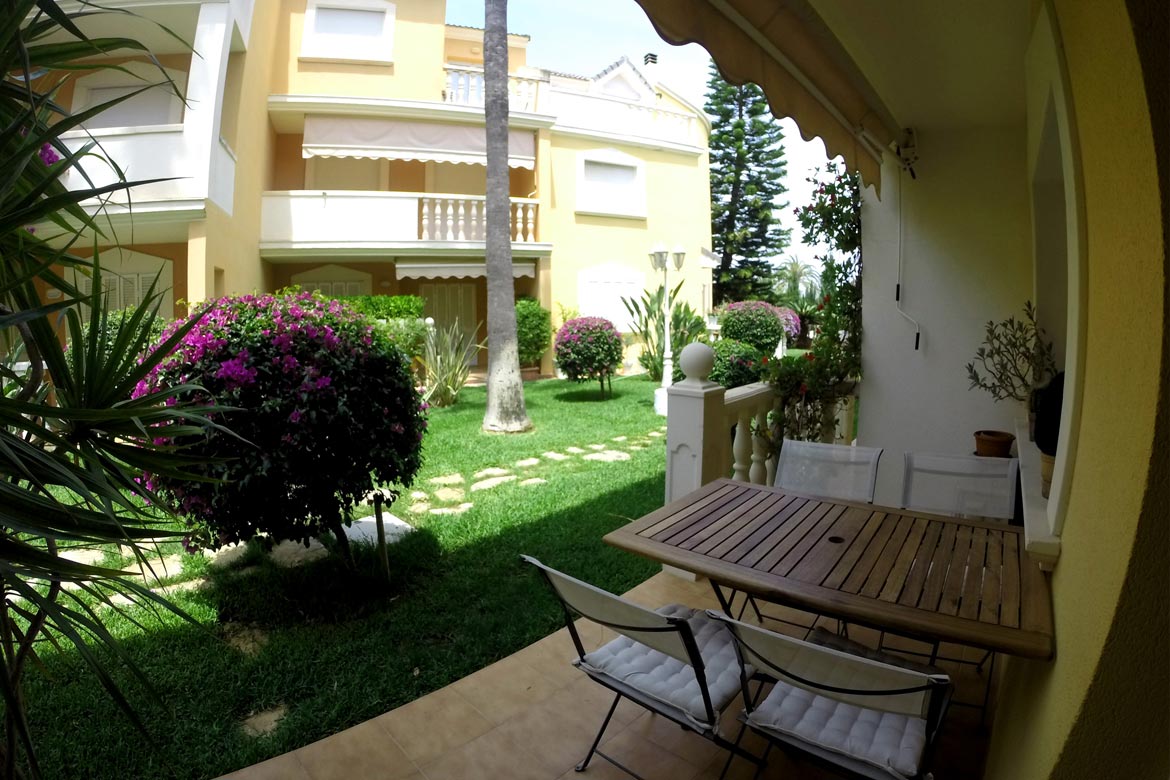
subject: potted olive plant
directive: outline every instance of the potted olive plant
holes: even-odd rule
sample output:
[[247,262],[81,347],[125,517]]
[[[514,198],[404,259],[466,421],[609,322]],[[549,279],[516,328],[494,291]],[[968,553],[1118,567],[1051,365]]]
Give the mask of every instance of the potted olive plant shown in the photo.
[[[986,326],[984,343],[978,348],[974,360],[966,365],[971,389],[981,389],[991,394],[996,401],[1011,399],[1027,405],[1030,422],[1033,418],[1033,401],[1035,389],[1048,381],[1056,372],[1053,342],[1044,338],[1044,330],[1037,324],[1035,308],[1030,300],[1025,302],[1023,319],[1012,317],[997,323],[989,321]],[[1014,436],[1003,431],[976,431],[976,454],[1007,456]]]

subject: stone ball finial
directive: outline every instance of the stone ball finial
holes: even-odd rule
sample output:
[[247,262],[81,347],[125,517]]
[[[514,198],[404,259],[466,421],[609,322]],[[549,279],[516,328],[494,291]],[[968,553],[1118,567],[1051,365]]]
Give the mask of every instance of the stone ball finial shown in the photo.
[[711,347],[703,343],[695,342],[684,346],[679,359],[681,368],[687,379],[693,379],[701,381],[707,380],[713,368],[715,353]]

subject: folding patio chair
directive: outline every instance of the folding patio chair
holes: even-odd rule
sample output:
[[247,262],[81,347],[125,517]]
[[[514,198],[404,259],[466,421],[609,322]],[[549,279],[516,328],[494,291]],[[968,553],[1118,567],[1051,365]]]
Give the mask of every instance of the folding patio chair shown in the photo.
[[840,500],[872,503],[875,488],[878,465],[883,449],[879,448],[840,445],[784,439],[777,464],[775,485],[782,489]]
[[948,675],[924,673],[785,636],[711,612],[707,614],[729,626],[742,668],[755,668],[757,677],[769,678],[775,683],[759,703],[749,692],[747,671],[740,679],[745,708],[740,720],[769,742],[764,760],[774,746],[859,777],[881,780],[931,777],[924,771],[951,697],[952,685]]
[[[934,453],[906,452],[902,504],[906,508],[952,516],[981,518],[992,520],[1009,520],[1014,517],[1018,467],[1018,459]],[[994,666],[994,654],[989,651],[977,662],[954,658],[940,658],[946,661],[975,665],[981,674],[989,659],[992,665],[985,682],[982,705],[955,704],[977,707],[985,714]],[[938,642],[933,642],[930,655],[932,661],[938,658]],[[884,645],[884,635],[879,639],[879,647]],[[901,650],[908,653],[917,654],[913,651]]]
[[[875,489],[878,464],[884,449],[793,440],[784,438],[776,470],[775,486],[782,489],[817,496],[847,501],[872,503]],[[754,597],[747,593],[745,602],[738,615],[742,617],[743,612],[750,603],[759,621],[765,618]],[[803,628],[801,624],[768,616],[773,619]],[[733,589],[729,598],[729,605],[734,601],[736,593]],[[839,630],[843,631],[843,624],[839,624]]]
[[1008,520],[1014,516],[1018,463],[1018,459],[915,452],[906,452],[902,504],[906,508],[953,516],[986,518]]
[[[759,766],[760,760],[738,746],[743,727],[733,743],[719,733],[720,715],[736,700],[740,690],[741,671],[729,630],[704,612],[673,604],[652,611],[557,571],[526,555],[521,558],[536,567],[561,603],[569,632],[579,657],[571,663],[616,695],[588,752],[575,770],[584,771],[595,753],[637,779],[639,775],[597,748],[621,698],[626,698],[729,750],[728,765],[736,754]],[[618,632],[618,638],[587,654],[575,624],[575,616],[580,616]]]

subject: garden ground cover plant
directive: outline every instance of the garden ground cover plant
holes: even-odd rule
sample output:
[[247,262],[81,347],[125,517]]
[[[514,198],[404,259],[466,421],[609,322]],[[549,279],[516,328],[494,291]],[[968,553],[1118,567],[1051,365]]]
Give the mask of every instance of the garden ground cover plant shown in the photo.
[[[619,593],[654,573],[655,564],[602,544],[603,534],[661,505],[663,485],[662,419],[652,412],[653,382],[633,376],[613,381],[613,398],[602,402],[594,389],[555,380],[526,384],[527,407],[537,429],[513,437],[481,433],[484,389],[468,388],[455,407],[432,411],[417,487],[433,489],[432,478],[461,474],[469,487],[477,472],[494,467],[510,469],[519,479],[468,495],[474,506],[457,515],[410,514],[407,495],[391,511],[421,528],[392,550],[392,583],[379,584],[371,551],[358,547],[354,573],[333,556],[295,569],[281,569],[251,549],[230,570],[209,572],[207,558],[188,556],[163,581],[178,588],[169,595],[202,625],[192,626],[173,616],[129,609],[143,626],[111,615],[110,625],[160,693],[162,703],[152,703],[132,680],[124,681],[157,745],[148,747],[92,679],[82,674],[75,654],[46,652],[46,672],[30,676],[30,715],[38,725],[46,776],[100,778],[211,778],[304,745],[385,712],[454,681],[555,631],[561,617],[536,580],[516,562],[521,551]],[[246,716],[283,704],[287,712],[271,735],[250,738],[240,728]],[[619,462],[584,459],[598,446],[630,456]],[[200,588],[180,589],[206,576],[210,582]],[[535,456],[539,462],[526,468],[515,465]],[[166,556],[179,551],[174,543],[160,550]],[[545,484],[520,485],[525,479],[544,479]],[[564,460],[542,457],[555,450]],[[111,551],[106,563],[120,563]]]

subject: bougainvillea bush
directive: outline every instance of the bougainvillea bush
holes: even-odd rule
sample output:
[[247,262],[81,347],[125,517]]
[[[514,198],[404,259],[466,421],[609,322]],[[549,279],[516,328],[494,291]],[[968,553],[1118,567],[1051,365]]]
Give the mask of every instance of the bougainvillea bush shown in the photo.
[[729,389],[753,383],[760,380],[763,365],[761,352],[749,344],[731,339],[724,338],[713,344],[714,362],[709,379]]
[[582,317],[566,321],[558,331],[555,344],[556,365],[568,378],[576,382],[599,380],[604,396],[606,380],[614,374],[622,358],[623,350],[621,337],[611,321],[596,317]]
[[800,325],[798,316],[790,309],[776,306],[765,301],[754,300],[729,303],[720,313],[720,334],[722,338],[744,342],[769,355],[773,353],[782,337],[793,338],[799,333]]
[[[415,388],[406,356],[353,309],[314,293],[229,297],[215,301],[172,353],[138,385],[136,396],[189,382],[204,387],[207,401],[235,408],[215,421],[224,427],[193,443],[185,451],[204,461],[196,471],[210,481],[181,481],[147,474],[148,486],[183,510],[190,528],[188,548],[215,548],[265,534],[271,541],[290,540],[305,542],[325,529],[332,531],[346,550],[342,525],[353,509],[377,484],[409,486],[420,465],[426,410]],[[165,430],[156,433],[163,444],[167,441]]]

